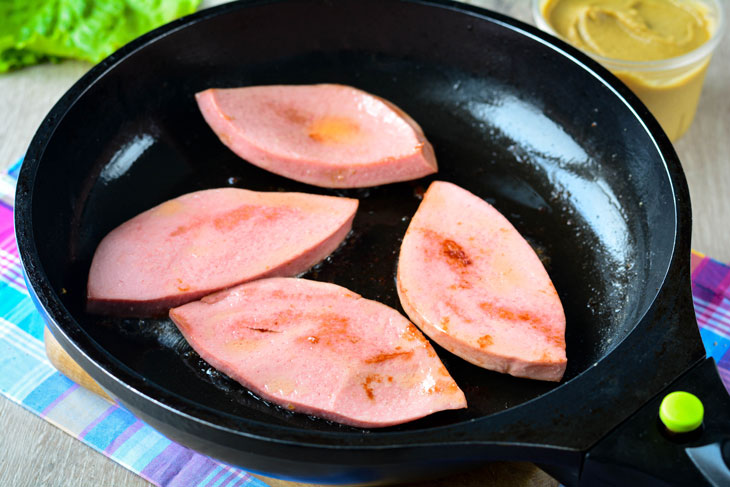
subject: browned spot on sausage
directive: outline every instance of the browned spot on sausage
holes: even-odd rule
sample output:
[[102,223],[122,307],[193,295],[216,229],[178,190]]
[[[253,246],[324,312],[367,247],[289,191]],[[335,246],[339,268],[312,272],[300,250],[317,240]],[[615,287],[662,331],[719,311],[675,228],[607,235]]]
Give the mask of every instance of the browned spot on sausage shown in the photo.
[[535,325],[542,322],[541,318],[528,311],[522,310],[514,310],[499,306],[497,306],[492,303],[487,302],[483,302],[478,306],[491,317],[498,318],[509,321],[517,321],[534,324]]
[[427,394],[441,394],[445,392],[449,393],[454,390],[454,385],[458,389],[454,381],[449,379],[444,380],[439,380],[432,386],[427,390]]
[[222,132],[217,134],[218,136],[225,145],[230,146],[232,143],[232,141],[230,137],[227,133]]
[[464,314],[462,309],[460,308],[450,300],[446,299],[448,300],[444,300],[444,304],[448,307],[450,311],[465,323],[471,323],[474,321],[468,317]]
[[230,230],[238,225],[241,221],[249,219],[253,216],[255,207],[248,205],[244,205],[224,213],[214,218],[213,223],[216,229],[222,231]]
[[539,362],[547,363],[551,363],[555,361],[552,358],[547,352],[543,352],[540,357]]
[[220,231],[230,231],[238,226],[244,221],[254,218],[259,219],[258,222],[262,219],[271,221],[279,219],[286,214],[296,210],[280,207],[264,207],[253,205],[242,205],[242,206],[221,214],[213,219],[213,224],[216,229]]
[[484,335],[477,340],[477,342],[480,348],[486,348],[490,346],[494,343],[493,339],[490,335],[486,334],[488,335]]
[[240,318],[236,325],[240,329],[244,331],[248,330],[257,333],[247,335],[248,339],[260,335],[274,333],[285,333],[289,329],[288,324],[302,319],[302,313],[294,310],[286,310],[270,316],[253,320],[246,317]]
[[185,234],[198,228],[203,224],[203,220],[199,219],[193,219],[186,224],[180,225],[168,235],[172,237],[176,237]]
[[408,323],[402,335],[403,338],[410,341],[418,341],[422,343],[427,343],[426,339],[425,339],[421,333],[415,326],[410,323]]
[[259,332],[262,333],[282,333],[280,332],[282,331],[265,328],[257,327],[245,327],[253,331]]
[[446,316],[440,319],[441,330],[445,332],[449,331],[448,330],[448,326],[450,322],[450,317]]
[[173,215],[178,213],[185,209],[185,205],[177,199],[172,199],[174,200],[169,200],[161,204],[153,210],[159,215],[168,216]]
[[393,382],[393,378],[392,376],[388,376],[387,378],[388,382]]
[[316,336],[308,336],[307,339],[310,343],[315,344],[319,342],[319,338]]
[[378,374],[369,374],[365,379],[362,385],[368,398],[372,400],[375,400],[373,389],[371,384],[375,382],[379,383],[383,380],[381,378]]
[[183,292],[189,291],[191,288],[189,284],[183,282],[182,279],[178,278],[176,280],[177,285],[176,286],[178,291]]
[[381,353],[377,355],[365,359],[365,363],[371,364],[372,363],[379,363],[383,362],[397,358],[410,358],[413,354],[413,350],[409,351],[404,351],[388,353]]
[[434,385],[430,387],[427,391],[428,394],[433,394],[435,393],[440,394],[445,393],[449,394],[459,391],[458,385],[454,381],[450,379],[440,380]]
[[266,108],[270,110],[275,114],[286,121],[296,125],[305,125],[311,118],[311,116],[294,108],[291,104],[280,103],[274,100],[269,100],[265,102]]
[[[332,312],[326,312],[322,313],[314,313],[306,315],[306,319],[314,321],[318,323],[317,328],[312,335],[303,338],[311,343],[318,343],[325,346],[330,346],[337,347],[347,343],[357,344],[361,339],[358,335],[352,332],[349,325],[349,319],[345,316],[340,315]],[[310,336],[316,339],[314,342],[310,340]]]
[[480,308],[490,317],[523,324],[527,325],[534,330],[545,337],[547,341],[561,347],[565,348],[565,340],[563,334],[561,333],[541,316],[524,310],[513,310],[497,306],[491,303],[485,302],[480,303]]
[[267,107],[284,119],[292,124],[301,125],[307,124],[311,117],[289,105],[278,103],[272,101],[267,103]]
[[465,279],[460,279],[458,283],[450,285],[448,289],[454,290],[469,289],[473,287],[472,284]]
[[467,255],[463,248],[457,243],[450,239],[445,239],[442,241],[441,248],[442,254],[446,256],[452,266],[464,268],[473,263]]
[[345,143],[350,141],[357,136],[360,130],[359,126],[354,120],[343,117],[324,117],[315,120],[309,125],[308,132],[308,136],[313,140],[320,143]]
[[552,334],[547,336],[548,343],[549,342],[560,347],[565,348],[565,340],[563,335],[561,334]]

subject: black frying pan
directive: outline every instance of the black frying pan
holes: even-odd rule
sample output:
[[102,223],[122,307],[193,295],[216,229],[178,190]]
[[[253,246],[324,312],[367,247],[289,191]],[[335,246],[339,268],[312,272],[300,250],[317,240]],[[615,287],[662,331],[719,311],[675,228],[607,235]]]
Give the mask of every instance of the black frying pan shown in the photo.
[[[460,4],[435,1],[290,0],[230,4],[177,21],[135,41],[96,66],[66,94],[45,119],[31,145],[17,184],[16,235],[32,294],[56,338],[77,362],[121,403],[174,440],[231,463],[270,475],[322,483],[383,482],[438,475],[493,460],[531,460],[568,484],[598,485],[598,478],[621,485],[630,481],[701,483],[713,475],[691,465],[684,448],[723,442],[730,431],[730,404],[711,361],[706,360],[694,317],[689,282],[690,204],[685,180],[673,147],[649,113],[627,89],[593,61],[551,37],[504,16]],[[257,398],[201,361],[167,320],[130,320],[91,316],[84,313],[85,283],[92,254],[103,235],[128,218],[165,200],[193,190],[231,185],[256,190],[286,190],[352,196],[362,200],[353,231],[342,248],[306,275],[310,278],[333,282],[400,310],[393,280],[399,244],[422,193],[433,178],[359,190],[325,190],[290,181],[241,161],[220,143],[199,114],[192,94],[209,87],[318,82],[348,83],[393,101],[419,122],[435,148],[440,168],[436,178],[455,182],[497,206],[539,251],[564,304],[567,317],[568,371],[560,385],[520,379],[477,368],[439,349],[439,354],[467,397],[469,409],[444,412],[395,428],[365,431],[285,411]],[[682,442],[665,437],[655,417],[662,394],[678,387],[697,393],[708,410],[703,430]]]

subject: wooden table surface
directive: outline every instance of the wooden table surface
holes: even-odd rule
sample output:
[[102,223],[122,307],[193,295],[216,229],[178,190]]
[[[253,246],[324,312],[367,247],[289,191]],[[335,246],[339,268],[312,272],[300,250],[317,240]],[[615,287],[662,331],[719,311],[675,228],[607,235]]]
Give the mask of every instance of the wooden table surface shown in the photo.
[[[693,210],[692,248],[722,261],[730,262],[730,195],[727,190],[730,186],[730,50],[730,36],[724,36],[709,68],[697,116],[688,133],[675,144],[689,184]],[[0,485],[25,486],[52,486],[83,485],[106,486],[146,486],[150,484],[5,398],[0,399]],[[5,170],[24,153],[37,127],[47,112],[57,100],[90,66],[80,62],[66,62],[61,64],[36,66],[0,76],[0,170]],[[526,485],[531,480],[529,472],[516,469],[508,481],[504,476],[505,472],[496,473],[488,467],[477,475],[433,483],[428,485],[490,485],[490,479],[500,478],[500,485]],[[474,0],[469,2],[511,15],[532,24],[529,0]],[[223,2],[211,0],[202,2],[206,6]],[[726,23],[730,24],[730,12],[726,11]]]

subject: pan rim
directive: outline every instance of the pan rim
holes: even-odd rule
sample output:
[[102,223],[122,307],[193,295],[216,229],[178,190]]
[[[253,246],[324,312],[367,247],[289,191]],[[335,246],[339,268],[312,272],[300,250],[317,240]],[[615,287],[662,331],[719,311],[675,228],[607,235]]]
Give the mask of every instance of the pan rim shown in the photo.
[[[121,386],[171,412],[229,434],[241,435],[271,442],[302,445],[302,441],[283,438],[289,434],[303,432],[323,440],[337,440],[338,444],[311,443],[304,446],[342,448],[344,440],[350,447],[362,449],[396,448],[407,445],[413,446],[412,436],[465,427],[503,415],[559,391],[568,384],[579,381],[587,370],[550,391],[504,411],[447,425],[399,431],[386,431],[367,436],[363,444],[354,444],[354,440],[364,440],[361,432],[329,432],[270,424],[238,416],[200,404],[193,399],[180,396],[145,378],[123,364],[93,340],[70,314],[48,282],[48,278],[39,259],[31,224],[33,189],[39,165],[49,141],[69,110],[99,80],[134,53],[167,36],[201,22],[240,9],[286,2],[289,0],[248,0],[221,5],[186,16],[150,32],[131,42],[92,68],[64,94],[44,119],[30,144],[27,157],[19,174],[15,210],[15,228],[22,264],[30,289],[58,340],[72,347],[99,371]],[[678,253],[691,230],[690,226],[681,227],[681,220],[690,220],[679,213],[690,210],[677,205],[677,198],[689,198],[681,166],[671,143],[654,118],[633,93],[603,67],[576,49],[534,27],[501,14],[477,7],[448,0],[397,0],[406,4],[418,4],[465,13],[478,19],[493,22],[528,37],[570,60],[605,86],[628,108],[650,136],[663,163],[672,190],[675,221],[673,248],[662,277],[662,283],[681,257]],[[272,434],[263,436],[213,423],[203,418],[204,414],[191,414],[159,401],[161,397],[165,399],[172,397],[182,401],[194,413],[208,412],[231,419],[237,423],[266,428]],[[637,322],[654,306],[661,289],[655,294]],[[83,348],[76,338],[71,338],[69,331],[83,335]],[[392,443],[366,443],[375,437],[387,439]],[[614,349],[618,349],[623,341],[637,331],[635,326]],[[130,378],[145,387],[137,388],[130,386]],[[391,442],[407,439],[401,446]],[[118,370],[110,369],[114,364]]]

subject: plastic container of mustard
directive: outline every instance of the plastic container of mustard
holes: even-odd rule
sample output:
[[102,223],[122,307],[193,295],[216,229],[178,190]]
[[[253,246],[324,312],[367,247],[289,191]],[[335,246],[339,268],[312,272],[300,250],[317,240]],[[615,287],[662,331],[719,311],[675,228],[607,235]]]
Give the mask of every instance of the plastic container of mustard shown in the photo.
[[633,91],[651,111],[671,140],[675,141],[687,131],[695,115],[707,69],[713,53],[724,33],[725,27],[722,0],[644,0],[640,2],[629,0],[533,0],[533,17],[539,28],[577,47],[607,68]]

